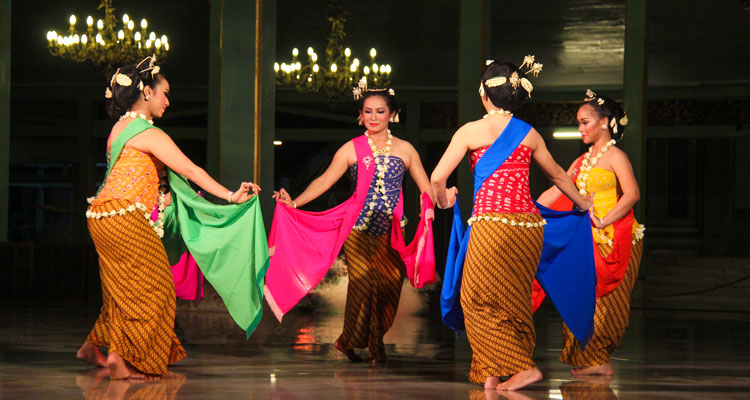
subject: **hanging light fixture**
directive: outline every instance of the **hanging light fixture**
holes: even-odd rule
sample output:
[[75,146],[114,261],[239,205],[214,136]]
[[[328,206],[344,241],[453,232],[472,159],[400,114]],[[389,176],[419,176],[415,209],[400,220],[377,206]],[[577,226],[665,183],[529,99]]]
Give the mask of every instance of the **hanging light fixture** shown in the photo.
[[307,47],[307,58],[304,62],[300,60],[298,47],[292,50],[292,58],[290,62],[275,63],[274,67],[277,85],[294,87],[301,92],[314,92],[323,91],[331,102],[340,94],[351,94],[352,89],[363,76],[367,77],[368,83],[371,87],[387,87],[390,82],[392,68],[389,64],[380,64],[376,62],[377,50],[373,47],[369,53],[369,64],[365,65],[361,63],[359,59],[353,56],[350,48],[344,46],[343,41],[346,35],[344,28],[347,13],[337,4],[332,2],[328,5],[331,28],[327,41],[325,52],[325,62],[319,59],[318,53],[311,47]]
[[76,27],[79,21],[75,15],[70,16],[68,34],[64,36],[53,30],[47,32],[48,49],[52,55],[77,62],[84,62],[89,61],[98,66],[104,66],[107,75],[114,71],[114,67],[136,62],[152,54],[156,54],[160,62],[164,61],[171,46],[166,35],[159,36],[153,31],[148,32],[148,22],[144,17],[138,24],[125,13],[121,19],[122,24],[118,26],[120,21],[115,15],[111,0],[102,0],[97,9],[104,9],[104,18],[95,21],[91,15],[86,18],[86,29],[79,32]]

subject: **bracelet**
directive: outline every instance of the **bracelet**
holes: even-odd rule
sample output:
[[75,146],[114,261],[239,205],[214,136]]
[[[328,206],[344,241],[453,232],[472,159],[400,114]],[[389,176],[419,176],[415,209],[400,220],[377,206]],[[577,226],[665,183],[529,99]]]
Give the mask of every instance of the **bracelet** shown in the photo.
[[293,199],[292,201],[292,205],[295,210],[297,207],[296,203]]
[[230,190],[229,192],[228,190],[227,201],[229,203],[233,203],[231,198],[234,192]]

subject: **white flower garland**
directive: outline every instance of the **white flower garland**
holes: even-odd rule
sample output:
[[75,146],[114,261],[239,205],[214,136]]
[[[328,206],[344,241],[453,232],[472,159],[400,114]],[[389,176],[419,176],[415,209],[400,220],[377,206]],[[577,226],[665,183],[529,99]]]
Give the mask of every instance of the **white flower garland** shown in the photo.
[[[362,223],[354,227],[355,230],[367,230],[370,219],[374,213],[375,203],[378,197],[382,198],[386,211],[388,217],[392,217],[392,208],[388,201],[385,185],[385,177],[387,172],[390,159],[390,153],[393,137],[389,129],[388,132],[388,137],[385,148],[378,149],[370,137],[367,131],[365,133],[375,160],[377,178],[375,183],[374,192],[371,200],[368,204],[369,209],[367,210]],[[385,154],[382,162],[377,154]],[[402,226],[405,224],[402,221]]]
[[488,221],[499,222],[513,226],[516,226],[530,228],[537,228],[545,226],[547,223],[546,219],[544,219],[540,222],[524,222],[522,221],[518,222],[514,220],[503,217],[492,217],[488,215],[479,215],[468,219],[468,225],[471,226],[475,222],[482,220]]
[[509,111],[502,109],[498,109],[500,110],[489,110],[488,113],[483,116],[483,118],[486,118],[493,115],[504,115],[512,117],[513,113]]
[[[606,143],[606,144],[592,160],[591,155],[593,150],[593,146],[590,147],[581,164],[581,169],[576,179],[576,183],[579,189],[579,193],[582,195],[586,195],[588,193],[586,189],[586,184],[590,170],[592,169],[609,149],[615,145],[616,141],[612,139]],[[644,237],[645,225],[641,224],[635,229],[634,228],[632,245],[634,245]],[[595,233],[599,235],[599,239],[611,246],[613,245],[613,240],[607,238],[605,228],[594,228]]]
[[593,151],[593,146],[591,146],[585,155],[582,161],[580,173],[577,175],[576,182],[579,188],[579,192],[582,196],[587,194],[586,188],[586,184],[590,170],[594,167],[602,156],[617,142],[613,139],[606,143],[606,144],[592,160],[591,155]]
[[[162,238],[164,234],[164,226],[165,216],[164,212],[165,206],[165,193],[160,192],[158,199],[158,216],[156,221],[153,221],[148,207],[144,203],[137,202],[121,209],[102,212],[94,212],[89,209],[86,212],[86,217],[90,219],[97,219],[124,215],[129,212],[141,211],[151,226],[160,238]],[[95,197],[86,198],[89,204],[93,203]]]
[[151,124],[152,126],[153,124],[153,120],[149,119],[146,118],[145,114],[141,113],[137,113],[134,111],[128,111],[119,118],[119,120],[121,120],[127,118],[140,118],[145,120]]

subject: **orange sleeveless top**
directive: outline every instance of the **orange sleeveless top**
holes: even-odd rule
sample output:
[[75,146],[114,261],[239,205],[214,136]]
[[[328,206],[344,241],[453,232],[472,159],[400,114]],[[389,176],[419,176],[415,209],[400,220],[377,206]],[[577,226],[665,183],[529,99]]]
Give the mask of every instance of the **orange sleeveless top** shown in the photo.
[[135,204],[140,203],[146,206],[149,210],[153,209],[158,200],[160,181],[159,177],[164,166],[159,160],[141,151],[125,146],[109,174],[103,188],[91,205],[95,206],[114,199],[126,200]]

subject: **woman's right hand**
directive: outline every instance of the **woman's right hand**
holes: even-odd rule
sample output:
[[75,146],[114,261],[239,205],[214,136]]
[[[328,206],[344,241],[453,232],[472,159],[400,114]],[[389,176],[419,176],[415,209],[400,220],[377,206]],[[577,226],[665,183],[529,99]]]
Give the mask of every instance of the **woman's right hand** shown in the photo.
[[272,198],[288,206],[293,207],[294,207],[294,204],[292,200],[290,195],[288,193],[284,188],[282,188],[278,191],[274,191],[273,194]]
[[238,190],[232,193],[231,198],[230,196],[231,203],[238,204],[244,203],[257,194],[261,190],[259,186],[251,182],[242,182]]

